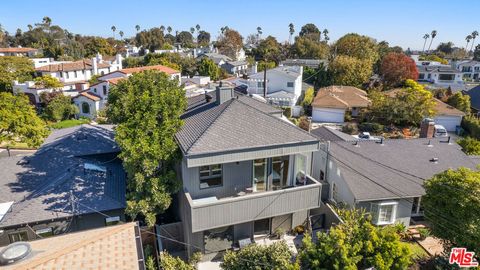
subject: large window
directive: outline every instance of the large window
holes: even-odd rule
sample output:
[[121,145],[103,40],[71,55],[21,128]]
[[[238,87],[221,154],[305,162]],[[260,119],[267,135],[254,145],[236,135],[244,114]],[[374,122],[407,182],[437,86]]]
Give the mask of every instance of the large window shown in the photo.
[[103,85],[103,95],[106,96],[107,94],[107,86],[105,85]]
[[18,232],[10,234],[9,233],[9,237],[10,243],[12,243],[22,241],[28,241],[28,235],[26,231],[20,231],[22,232]]
[[84,102],[83,101],[81,108],[82,106],[82,113],[86,114],[90,114],[90,105],[88,103]]
[[287,87],[291,87],[289,88],[294,87],[294,82],[287,82]]
[[268,160],[266,159],[255,159],[253,165],[253,178],[254,176],[253,183],[253,188],[255,192],[262,191],[266,191],[267,187],[267,166]]
[[377,225],[383,225],[392,224],[395,222],[396,218],[396,212],[398,203],[396,202],[386,202],[382,203],[372,203],[371,207],[371,211],[373,219],[373,223]]
[[289,160],[289,156],[284,156],[282,157],[276,157],[272,158],[272,184],[273,190],[280,189],[284,188],[288,186],[288,174]]
[[295,157],[294,171],[295,181],[296,185],[305,185],[306,183],[306,156],[300,154],[296,154]]
[[218,164],[217,165],[201,166],[199,170],[200,178],[200,189],[222,186],[222,165]]
[[455,76],[455,74],[439,74],[439,80],[451,81],[454,80]]

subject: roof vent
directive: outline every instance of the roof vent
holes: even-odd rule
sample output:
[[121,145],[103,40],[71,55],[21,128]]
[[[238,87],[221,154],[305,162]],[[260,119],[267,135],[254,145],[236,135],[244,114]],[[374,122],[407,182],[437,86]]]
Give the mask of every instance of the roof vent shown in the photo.
[[355,147],[360,147],[360,144],[359,146],[358,141],[355,141],[354,146]]
[[432,145],[431,140],[429,140],[427,146],[428,147],[433,147],[433,143]]
[[29,243],[25,242],[16,242],[9,245],[0,251],[0,265],[7,265],[12,264],[24,258],[30,254],[31,252],[31,247]]
[[430,159],[430,162],[437,164],[439,159],[437,157],[433,157],[435,158]]

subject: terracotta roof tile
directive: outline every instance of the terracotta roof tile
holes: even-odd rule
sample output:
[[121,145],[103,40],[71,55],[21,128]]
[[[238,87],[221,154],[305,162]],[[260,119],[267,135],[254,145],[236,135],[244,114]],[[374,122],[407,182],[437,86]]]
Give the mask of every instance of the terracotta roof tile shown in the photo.
[[11,47],[7,48],[0,48],[0,53],[25,53],[33,51],[37,51],[38,49],[26,47]]
[[147,70],[157,70],[171,75],[173,74],[180,73],[180,71],[178,71],[172,68],[166,66],[160,65],[154,65],[152,66],[146,66],[130,68],[123,69],[119,71],[125,74],[130,74]]
[[[71,62],[56,64],[52,64],[40,67],[36,69],[36,71],[45,72],[71,71],[80,70],[89,70],[93,69],[92,65],[92,61],[89,59],[85,59],[79,61]],[[106,63],[99,63],[97,68],[107,68],[111,66],[110,64]]]
[[86,91],[82,92],[81,91],[77,97],[79,96],[83,96],[91,100],[96,101],[100,101],[101,99],[102,98],[90,92]]

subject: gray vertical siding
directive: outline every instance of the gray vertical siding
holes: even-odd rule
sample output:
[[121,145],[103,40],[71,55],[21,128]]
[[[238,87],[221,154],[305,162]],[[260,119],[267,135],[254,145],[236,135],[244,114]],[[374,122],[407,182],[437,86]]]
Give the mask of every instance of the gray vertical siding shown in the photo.
[[411,225],[410,224],[411,213],[412,205],[413,198],[411,199],[397,199],[393,200],[373,201],[366,201],[358,202],[356,205],[357,208],[362,208],[369,212],[371,208],[371,203],[391,202],[393,201],[398,202],[396,214],[396,219],[395,223],[403,223],[407,226]]

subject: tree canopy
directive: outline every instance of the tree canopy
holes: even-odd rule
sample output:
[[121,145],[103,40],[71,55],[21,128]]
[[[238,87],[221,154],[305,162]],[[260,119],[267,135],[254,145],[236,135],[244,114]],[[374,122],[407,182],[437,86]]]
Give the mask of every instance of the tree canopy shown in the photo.
[[180,117],[183,113],[187,103],[184,89],[164,73],[152,71],[147,71],[133,74],[126,80],[121,81],[109,91],[107,115],[111,122],[117,124],[115,139],[121,149],[120,157],[123,161],[124,166],[128,176],[128,188],[126,213],[135,219],[137,216],[144,217],[148,226],[155,224],[157,214],[164,212],[171,204],[171,195],[178,191],[180,187],[174,168],[176,162],[179,156],[179,151],[175,139],[175,135],[183,123]]
[[431,222],[433,235],[445,240],[447,248],[456,247],[464,247],[476,253],[480,253],[480,221],[480,172],[465,168],[460,168],[456,170],[448,170],[436,175],[424,183],[426,194],[422,198],[422,202],[426,218]]
[[199,75],[204,76],[209,76],[211,80],[216,81],[219,79],[220,73],[220,68],[211,60],[205,57],[200,61],[198,63],[198,71]]
[[33,63],[28,58],[22,57],[8,56],[0,57],[0,92],[6,91],[8,92],[12,92],[12,84],[14,80],[21,82],[27,81],[32,79],[34,72]]
[[192,47],[193,45],[193,34],[187,31],[181,31],[176,37],[176,42],[180,43],[182,46],[187,47]]
[[336,42],[333,46],[336,50],[336,54],[354,57],[358,59],[367,61],[372,66],[379,58],[377,46],[375,40],[367,36],[360,35],[355,33],[351,33],[345,35],[338,40]]
[[371,102],[368,115],[370,121],[383,123],[386,124],[409,125],[418,126],[424,117],[431,117],[435,115],[434,106],[435,108],[435,102],[432,93],[424,88],[423,86],[412,80],[406,80],[403,88],[396,90],[395,94],[389,93],[385,94],[384,92],[372,91],[369,95]]
[[210,43],[211,36],[210,33],[203,30],[202,30],[198,33],[197,40],[197,44],[201,46],[208,46]]
[[313,41],[320,41],[321,36],[321,32],[317,26],[315,24],[311,23],[307,23],[301,27],[299,34],[300,37],[304,37]]
[[465,95],[460,92],[456,92],[456,93],[448,97],[447,101],[447,105],[448,104],[464,112],[468,115],[471,111],[471,106],[470,97],[469,95]]
[[278,42],[276,38],[272,36],[268,36],[267,38],[261,40],[257,47],[258,48],[253,49],[253,53],[255,57],[255,59],[260,60],[274,61],[277,65],[283,58],[281,44]]
[[299,36],[295,38],[295,42],[291,48],[292,54],[299,58],[323,59],[327,59],[329,55],[330,47],[324,42],[319,42],[306,37]]
[[268,246],[264,246],[255,244],[251,244],[241,249],[237,252],[229,251],[224,255],[223,261],[221,264],[222,269],[227,270],[272,270],[299,269],[297,265],[292,264],[290,261],[292,254],[286,242],[282,241]]
[[416,80],[418,79],[418,71],[415,63],[413,59],[409,57],[402,53],[397,53],[391,52],[386,55],[383,59],[380,66],[380,74],[383,78],[384,83],[386,88],[399,86],[402,83],[407,79]]
[[[57,121],[66,120],[71,118],[78,113],[78,108],[72,102],[70,97],[64,95],[60,92],[56,92],[59,93],[50,98],[46,104],[44,112],[44,117],[49,120],[53,121]],[[48,95],[42,95],[42,97],[46,97]]]
[[49,75],[46,75],[38,77],[34,78],[35,86],[40,88],[55,89],[59,89],[63,87],[63,84],[57,79]]
[[219,36],[215,45],[220,53],[228,56],[233,59],[236,59],[236,54],[243,46],[243,37],[235,30],[228,28]]
[[400,239],[395,230],[392,226],[382,227],[375,227],[371,222],[371,216],[366,214],[364,210],[341,210],[337,211],[344,222],[330,229],[329,233],[321,232],[317,233],[318,239],[315,243],[309,235],[305,236],[303,240],[303,247],[299,253],[299,260],[301,265],[301,269],[310,269],[314,270],[329,269],[343,269],[347,270],[366,269],[369,267],[374,267],[379,270],[402,269],[407,269],[411,262],[411,251],[407,246],[400,242]]
[[5,92],[0,92],[0,142],[7,142],[18,141],[26,143],[31,147],[37,147],[41,145],[44,139],[49,133],[44,122],[38,117],[33,106],[30,103],[28,98],[24,94],[16,95]]
[[332,76],[334,84],[339,85],[351,86],[360,87],[363,83],[367,82],[372,74],[372,65],[370,62],[359,59],[354,57],[341,55],[333,59],[333,60],[329,65],[329,71]]

